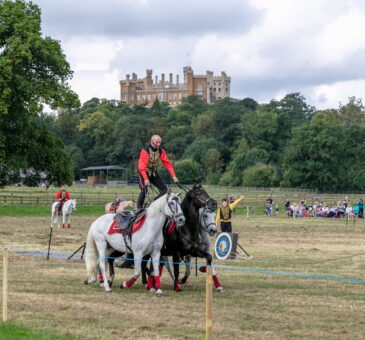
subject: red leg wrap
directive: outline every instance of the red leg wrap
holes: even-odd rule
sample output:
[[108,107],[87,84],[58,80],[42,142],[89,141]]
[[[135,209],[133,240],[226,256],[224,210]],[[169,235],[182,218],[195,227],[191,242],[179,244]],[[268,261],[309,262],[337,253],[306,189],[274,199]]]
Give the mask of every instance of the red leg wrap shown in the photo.
[[66,225],[62,224],[62,228],[65,228],[65,226]]
[[216,275],[213,275],[213,279],[215,287],[216,288],[222,287],[221,286],[221,284],[220,284]]
[[201,266],[200,268],[199,266],[199,271],[203,273],[206,273],[207,267],[208,266]]
[[133,277],[131,279],[126,282],[126,285],[129,289],[129,287],[133,286],[133,285],[136,281],[137,279]]
[[181,288],[178,280],[176,280],[174,286],[175,293],[176,292],[180,292],[181,290]]
[[164,265],[162,264],[160,264],[159,269],[159,276],[161,276],[163,271]]
[[101,273],[99,273],[98,278],[99,282],[102,283],[103,283],[103,277]]
[[153,276],[149,276],[147,281],[147,285],[148,289],[154,288],[153,287]]
[[68,224],[68,228],[71,228],[71,224]]
[[156,290],[159,289],[160,289],[160,277],[158,276],[159,277],[154,277],[155,282],[155,286]]

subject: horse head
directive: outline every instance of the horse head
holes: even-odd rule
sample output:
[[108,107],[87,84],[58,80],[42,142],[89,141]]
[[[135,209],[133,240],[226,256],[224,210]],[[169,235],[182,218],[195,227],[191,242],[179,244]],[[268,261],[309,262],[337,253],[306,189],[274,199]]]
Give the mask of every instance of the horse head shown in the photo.
[[199,209],[199,223],[202,229],[206,232],[211,236],[212,236],[217,232],[216,219],[216,215],[213,211],[206,207],[203,207]]
[[193,188],[187,192],[186,197],[189,201],[192,201],[194,206],[198,209],[204,207],[208,207],[211,211],[215,211],[217,208],[217,203],[205,190],[202,186],[201,184],[194,184]]
[[185,222],[185,218],[181,208],[179,194],[176,194],[172,193],[170,189],[166,195],[166,203],[164,207],[164,211],[163,211],[165,215],[175,220],[176,222],[177,227],[179,227],[183,226]]
[[76,211],[76,199],[71,199],[70,202],[70,206],[71,212]]

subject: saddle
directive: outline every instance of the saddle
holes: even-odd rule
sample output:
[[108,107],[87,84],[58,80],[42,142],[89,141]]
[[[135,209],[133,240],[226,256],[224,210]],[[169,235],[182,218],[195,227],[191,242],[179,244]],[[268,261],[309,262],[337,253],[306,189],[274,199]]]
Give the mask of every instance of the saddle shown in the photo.
[[145,215],[146,213],[146,209],[142,208],[143,209],[139,209],[135,212],[126,210],[114,216],[113,220],[118,224],[118,228],[125,234],[130,234],[133,225],[140,221]]

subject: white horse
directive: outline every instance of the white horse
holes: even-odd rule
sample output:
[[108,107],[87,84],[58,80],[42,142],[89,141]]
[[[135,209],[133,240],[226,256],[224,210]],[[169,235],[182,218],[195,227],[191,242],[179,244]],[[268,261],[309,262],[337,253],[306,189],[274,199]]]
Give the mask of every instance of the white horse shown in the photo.
[[151,255],[154,269],[154,275],[156,283],[156,295],[161,297],[162,293],[160,288],[159,267],[160,252],[164,241],[162,230],[164,224],[167,217],[172,218],[176,221],[177,227],[184,225],[185,218],[182,212],[178,195],[170,192],[162,196],[155,201],[147,208],[145,220],[143,226],[134,233],[131,240],[127,237],[124,239],[120,233],[109,234],[108,232],[113,220],[115,214],[107,214],[100,217],[93,222],[88,233],[85,255],[85,261],[89,277],[85,282],[87,285],[96,281],[97,265],[99,263],[101,273],[103,277],[105,291],[110,293],[111,289],[106,276],[106,260],[115,249],[122,253],[127,253],[129,247],[133,251],[135,268],[133,277],[129,280],[122,283],[121,288],[127,288],[132,286],[141,274],[141,266],[142,260],[145,255]]
[[[65,223],[69,224],[68,225],[68,228],[71,228],[70,217],[72,212],[77,210],[76,209],[76,199],[72,199],[65,202],[64,203],[62,209],[62,228],[65,228]],[[53,227],[53,224],[57,223],[58,228],[60,228],[61,216],[56,208],[59,203],[60,202],[54,202],[52,205],[51,227]]]

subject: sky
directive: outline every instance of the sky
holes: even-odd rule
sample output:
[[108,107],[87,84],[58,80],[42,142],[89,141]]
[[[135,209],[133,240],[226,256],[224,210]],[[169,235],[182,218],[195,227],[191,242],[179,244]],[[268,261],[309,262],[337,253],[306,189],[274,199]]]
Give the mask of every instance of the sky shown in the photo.
[[183,66],[192,66],[195,74],[204,74],[208,69],[218,75],[224,70],[231,78],[231,97],[236,98],[250,97],[261,103],[268,102],[272,99],[280,99],[288,93],[299,92],[305,97],[308,103],[319,109],[334,108],[347,103],[349,97],[365,98],[365,1],[359,0],[107,0],[101,1],[61,0],[34,0],[42,9],[42,33],[59,41],[74,73],[71,85],[83,103],[93,97],[112,99],[119,99],[119,81],[134,72],[141,78],[145,77],[146,69],[153,69],[153,76],[172,73],[182,75]]

